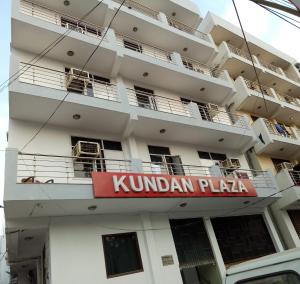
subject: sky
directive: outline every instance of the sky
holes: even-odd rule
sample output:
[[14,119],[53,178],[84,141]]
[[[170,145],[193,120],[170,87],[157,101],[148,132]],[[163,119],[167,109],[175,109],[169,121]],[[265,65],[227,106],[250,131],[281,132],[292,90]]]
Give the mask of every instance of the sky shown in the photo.
[[[300,56],[298,44],[299,40],[300,30],[294,27],[266,11],[255,4],[247,0],[235,0],[237,5],[243,26],[246,31],[263,40],[280,50],[288,54],[296,59],[300,62]],[[10,0],[0,0],[0,75],[0,84],[8,78],[9,66],[10,34]],[[3,194],[4,178],[4,153],[3,151],[6,147],[6,138],[8,123],[8,93],[5,89],[0,95],[0,205],[3,204],[2,198]],[[191,0],[198,5],[203,17],[210,11],[222,17],[238,26],[238,21],[233,7],[232,0]],[[3,209],[0,209],[0,233],[1,235],[3,223],[2,219]]]

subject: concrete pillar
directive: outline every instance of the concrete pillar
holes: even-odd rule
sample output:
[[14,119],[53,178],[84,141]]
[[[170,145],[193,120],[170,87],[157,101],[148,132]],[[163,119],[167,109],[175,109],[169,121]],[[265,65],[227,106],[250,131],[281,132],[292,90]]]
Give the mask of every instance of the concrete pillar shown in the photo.
[[159,12],[158,16],[158,20],[164,24],[169,25],[167,17],[164,13],[160,12]]
[[141,219],[143,230],[143,234],[147,252],[149,264],[150,274],[151,280],[150,282],[154,284],[165,284],[161,281],[163,281],[160,276],[161,274],[160,261],[158,258],[156,243],[154,235],[153,228],[150,215],[147,213],[141,215]]
[[173,52],[170,54],[172,62],[174,62],[176,65],[184,68],[184,67],[181,56],[180,54],[176,52]]
[[225,283],[226,273],[226,268],[223,259],[218,243],[212,224],[210,218],[204,218],[204,223],[208,236],[213,253],[216,263],[220,276],[222,280],[222,283]]
[[284,249],[279,236],[274,225],[268,210],[267,207],[264,211],[263,216],[265,223],[267,227],[272,240],[275,248],[277,252],[281,252],[285,250]]
[[197,119],[202,120],[202,118],[200,114],[199,108],[197,104],[193,102],[192,102],[188,104],[187,107],[192,117]]
[[105,41],[106,41],[114,45],[117,45],[117,38],[114,30],[110,28],[108,29],[109,28],[105,28],[103,32],[104,35],[106,33],[104,40]]
[[122,78],[120,77],[119,76],[116,80],[117,88],[117,94],[118,98],[121,103],[127,105],[125,106],[129,107],[129,101],[127,93],[127,89],[125,84]]
[[223,174],[220,167],[216,165],[212,166],[209,168],[210,175],[214,177],[223,177]]

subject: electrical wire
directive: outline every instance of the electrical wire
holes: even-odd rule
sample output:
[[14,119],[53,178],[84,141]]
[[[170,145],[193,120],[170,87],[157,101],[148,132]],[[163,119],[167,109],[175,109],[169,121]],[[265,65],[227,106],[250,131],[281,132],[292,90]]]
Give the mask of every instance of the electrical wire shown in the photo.
[[[37,55],[35,56],[29,61],[23,67],[17,71],[6,80],[0,84],[0,92],[1,92],[12,84],[23,74],[29,69],[30,69],[32,64],[36,64],[39,61],[52,50],[70,34],[73,30],[69,29],[66,30],[66,31],[57,38],[44,49]],[[91,14],[103,1],[104,0],[102,0],[99,2],[91,9],[84,15],[79,19],[78,24],[79,24]],[[25,71],[18,75],[21,71],[26,68],[27,68]],[[14,76],[19,75],[16,77]],[[6,85],[4,84],[9,83]],[[11,79],[14,78],[13,80]]]
[[236,5],[235,0],[232,0],[233,5],[237,16],[238,20],[243,36],[244,40],[246,44],[247,50],[249,54],[253,68],[255,75],[256,78],[262,95],[266,111],[267,115],[268,113],[268,109],[264,93],[258,74],[257,69],[256,69],[252,54],[247,40],[243,26],[241,20],[238,10]]
[[[90,55],[82,67],[80,72],[77,77],[77,79],[80,77],[83,71],[89,63],[92,58],[96,52],[99,48],[105,37],[113,22],[115,18],[119,12],[121,8],[124,4],[126,0],[123,0],[111,19],[107,28],[101,39],[96,47]],[[66,95],[63,98],[58,104],[55,108],[54,110],[48,118],[41,126],[36,132],[29,140],[29,141],[25,143],[21,149],[22,152],[38,135],[47,125],[48,123],[56,113],[69,95],[70,91],[67,91]]]

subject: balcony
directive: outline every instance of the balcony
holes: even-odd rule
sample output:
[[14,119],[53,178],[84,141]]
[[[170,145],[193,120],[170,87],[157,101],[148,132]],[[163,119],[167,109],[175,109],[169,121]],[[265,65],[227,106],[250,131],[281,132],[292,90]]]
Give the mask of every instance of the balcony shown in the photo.
[[[246,117],[223,111],[216,105],[212,105],[202,106],[195,103],[185,103],[178,99],[173,99],[157,95],[151,95],[148,93],[127,88],[127,94],[129,103],[131,107],[131,112],[137,116],[137,119],[132,121],[131,129],[135,135],[149,139],[157,139],[162,140],[205,145],[206,146],[214,145],[217,147],[234,150],[243,151],[255,143],[255,141],[252,130]],[[164,136],[160,133],[163,128],[165,132]]]
[[258,137],[260,137],[260,141],[255,146],[256,152],[259,154],[265,154],[275,158],[290,159],[298,159],[300,152],[300,141],[297,130],[296,126],[288,126],[281,123],[274,123],[266,119],[261,118],[256,120],[253,124],[253,128]]
[[[63,103],[59,108],[51,121],[52,124],[66,127],[87,128],[96,131],[100,131],[116,133],[121,133],[125,127],[130,114],[122,105],[116,83],[102,81],[93,77],[89,78],[89,83],[85,85],[79,76],[68,83],[71,73],[35,65],[29,65],[21,62],[22,73],[18,80],[10,88],[10,114],[11,118],[43,123],[50,115],[61,101],[65,98]],[[80,114],[81,118],[76,121],[72,118],[74,114]],[[111,123],[95,123],[95,121],[109,122]],[[68,96],[65,97],[68,91]]]
[[[219,49],[219,53],[214,60],[214,64],[219,66],[219,67],[228,71],[232,78],[236,78],[242,74],[245,77],[252,80],[255,80],[255,74],[252,63],[251,58],[247,51],[241,49],[235,46],[224,41],[220,44]],[[256,57],[253,55],[253,60],[258,74],[262,73],[262,69]]]
[[[9,149],[6,153],[6,168],[10,171],[6,171],[5,200],[6,214],[8,218],[16,218],[30,215],[32,208],[36,207],[31,217],[66,215],[76,215],[135,212],[139,211],[160,212],[185,210],[190,211],[208,210],[212,213],[222,205],[223,212],[238,208],[242,208],[245,201],[255,202],[260,199],[265,199],[260,209],[258,204],[254,207],[245,208],[243,212],[253,213],[262,210],[265,206],[278,198],[276,194],[277,190],[273,176],[268,172],[239,169],[235,171],[222,169],[216,166],[210,168],[196,165],[189,165],[143,162],[139,160],[117,160],[93,158],[86,157],[82,159],[74,156],[65,156],[19,153],[13,149]],[[180,170],[180,175],[206,177],[224,177],[250,179],[257,190],[257,197],[244,197],[224,198],[220,197],[194,198],[115,198],[103,199],[94,197],[90,176],[92,171],[105,172],[126,172],[178,175]],[[183,202],[188,202],[187,209],[182,209],[179,205]],[[92,212],[87,209],[92,205],[97,206],[96,210]],[[266,197],[271,194],[275,194],[271,197]],[[22,205],[18,202],[22,200]]]

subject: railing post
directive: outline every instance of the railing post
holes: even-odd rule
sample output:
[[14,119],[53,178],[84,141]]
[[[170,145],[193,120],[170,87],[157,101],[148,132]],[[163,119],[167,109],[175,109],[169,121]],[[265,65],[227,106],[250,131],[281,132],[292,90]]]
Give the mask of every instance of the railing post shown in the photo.
[[187,104],[187,108],[192,117],[197,119],[202,120],[202,117],[201,117],[199,109],[197,104],[193,102],[189,102],[191,103]]
[[138,173],[142,173],[143,171],[143,164],[141,160],[139,159],[132,159],[131,162],[131,172]]
[[180,54],[176,52],[172,52],[170,55],[172,62],[176,64],[177,66],[182,67],[184,68],[183,61],[182,63],[182,58]]
[[159,21],[167,25],[169,25],[169,23],[167,17],[164,13],[160,12],[159,13],[157,17]]
[[104,40],[106,40],[110,43],[116,46],[117,44],[117,38],[115,32],[112,28],[105,28],[103,32],[103,35],[106,31],[106,34]]
[[209,170],[211,176],[216,177],[223,177],[223,175],[222,171],[220,167],[216,165],[214,165],[210,167]]

